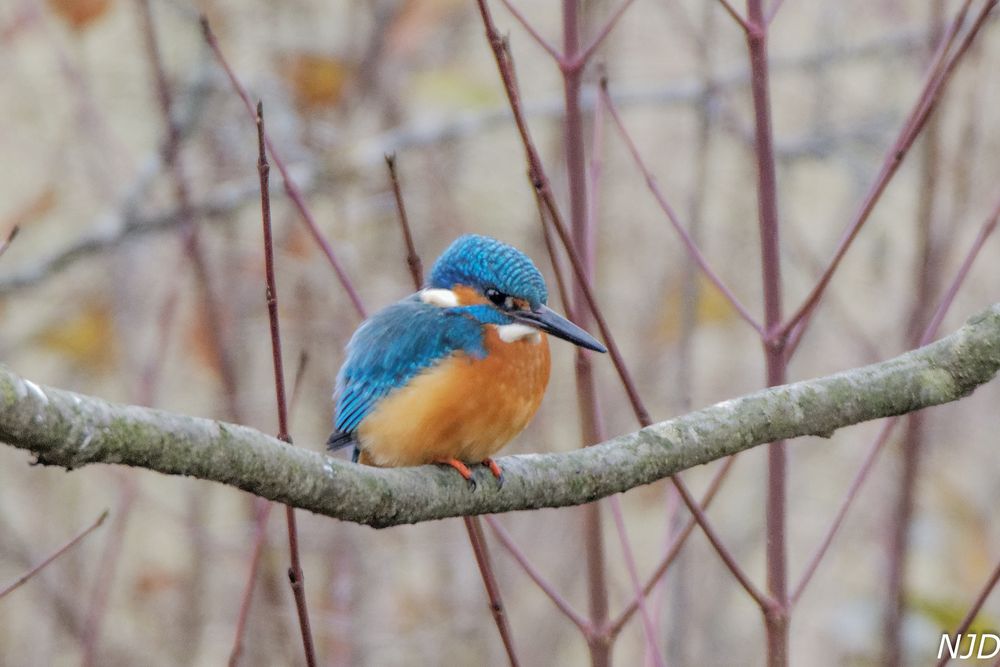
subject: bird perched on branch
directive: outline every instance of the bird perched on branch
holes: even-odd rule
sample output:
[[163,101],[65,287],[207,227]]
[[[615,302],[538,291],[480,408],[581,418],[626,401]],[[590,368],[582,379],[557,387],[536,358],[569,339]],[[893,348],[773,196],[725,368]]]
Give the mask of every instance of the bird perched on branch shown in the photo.
[[440,463],[452,466],[474,487],[473,475],[466,464],[482,462],[502,484],[502,470],[491,457],[526,427],[540,404],[549,379],[550,359],[546,333],[588,349],[607,352],[595,338],[546,306],[547,290],[541,273],[524,253],[493,238],[468,234],[457,239],[434,264],[427,287],[370,317],[357,329],[347,346],[347,357],[336,381],[334,431],[327,443],[331,450],[354,444],[354,461],[384,467]]

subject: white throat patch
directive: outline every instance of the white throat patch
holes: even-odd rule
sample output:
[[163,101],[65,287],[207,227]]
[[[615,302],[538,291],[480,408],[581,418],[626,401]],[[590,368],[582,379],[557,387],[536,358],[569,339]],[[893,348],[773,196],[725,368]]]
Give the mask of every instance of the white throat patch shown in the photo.
[[458,295],[453,291],[449,289],[439,289],[430,288],[419,291],[420,300],[427,304],[445,308],[450,308],[459,306],[459,302]]
[[510,343],[526,339],[533,343],[538,343],[541,339],[541,335],[539,331],[529,326],[517,323],[496,326],[499,337],[503,342]]

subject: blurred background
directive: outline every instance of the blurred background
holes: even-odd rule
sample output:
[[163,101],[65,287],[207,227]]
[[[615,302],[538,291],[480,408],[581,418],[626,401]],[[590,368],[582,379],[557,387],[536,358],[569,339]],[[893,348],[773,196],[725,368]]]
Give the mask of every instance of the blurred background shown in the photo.
[[[232,2],[217,0],[153,0],[151,6],[178,139],[177,160],[165,159],[166,129],[142,5],[131,0],[4,0],[0,7],[0,236],[17,224],[21,232],[0,259],[0,360],[31,380],[123,402],[241,422],[271,433],[277,430],[263,275],[255,127],[203,39],[197,16],[206,14],[234,71],[265,108],[270,135],[369,312],[413,291],[383,155],[395,153],[417,249],[426,267],[455,236],[471,231],[498,236],[531,254],[556,290],[520,143],[475,4],[469,0]],[[762,312],[756,178],[745,39],[721,5],[701,0],[636,0],[583,73],[587,158],[601,166],[595,181],[596,291],[645,402],[657,420],[761,388],[765,377],[759,337],[695,271],[606,113],[593,115],[602,70],[626,125],[662,189],[721,277],[756,316]],[[218,665],[229,657],[254,537],[252,499],[231,487],[99,465],[72,472],[34,467],[25,452],[0,446],[0,584],[11,581],[108,508],[111,516],[100,530],[0,603],[0,665]],[[958,10],[958,1],[847,0],[835,3],[787,2],[773,22],[770,42],[786,309],[797,307],[827,263],[915,100],[942,21]],[[936,113],[841,266],[790,366],[790,379],[813,377],[888,358],[912,346],[1000,195],[999,39],[991,20],[965,56]],[[458,519],[379,531],[300,513],[299,529],[313,629],[322,665],[500,665],[506,662],[464,529]],[[1000,557],[996,417],[1000,386],[993,382],[965,400],[926,412],[908,561],[904,642],[913,665],[935,657],[942,629],[954,629]],[[794,664],[879,664],[895,497],[899,494],[902,428],[896,428],[793,616],[790,653]],[[319,452],[330,430],[332,383],[359,316],[271,170],[279,300],[295,444]],[[764,632],[758,611],[696,530],[652,599],[669,665],[763,664]],[[789,443],[789,576],[796,581],[824,534],[881,425],[875,422]],[[524,665],[578,665],[589,661],[581,635],[488,533],[501,591]],[[509,35],[528,119],[560,202],[566,203],[562,81],[558,68],[501,3],[490,3],[500,30]],[[274,513],[251,608],[242,665],[300,664],[302,650],[286,573],[288,555],[283,517]],[[579,508],[500,517],[537,569],[581,612],[588,607]],[[764,448],[740,456],[708,514],[739,562],[764,586]],[[571,347],[556,343],[550,389],[536,420],[504,453],[571,450],[581,445]],[[664,482],[628,492],[621,500],[642,579],[650,573],[686,514]],[[997,239],[988,241],[943,324],[943,334],[1000,297]],[[637,427],[608,358],[594,358],[608,434]],[[607,513],[604,528],[612,616],[632,598],[617,534]],[[561,44],[560,3],[516,3],[539,33]],[[636,617],[613,646],[616,664],[642,664],[645,642]],[[620,3],[596,0],[581,3],[581,31],[587,43]],[[1000,628],[1000,595],[985,605],[977,627]],[[710,466],[683,475],[699,496],[715,470]]]

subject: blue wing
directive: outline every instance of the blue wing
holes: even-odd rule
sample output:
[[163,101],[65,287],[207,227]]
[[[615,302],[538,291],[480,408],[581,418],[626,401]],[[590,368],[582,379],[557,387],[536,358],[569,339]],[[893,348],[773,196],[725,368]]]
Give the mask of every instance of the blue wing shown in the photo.
[[444,308],[424,303],[414,295],[381,311],[362,324],[348,343],[346,360],[338,376],[335,394],[336,401],[335,430],[329,441],[331,449],[350,444],[358,427],[379,401],[395,389],[403,386],[413,377],[460,350],[481,359],[486,355],[481,323],[464,308]]

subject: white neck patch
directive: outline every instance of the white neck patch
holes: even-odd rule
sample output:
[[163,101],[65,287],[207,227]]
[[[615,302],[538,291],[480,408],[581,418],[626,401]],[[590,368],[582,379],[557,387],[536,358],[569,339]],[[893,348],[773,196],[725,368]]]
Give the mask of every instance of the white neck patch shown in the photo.
[[518,323],[502,325],[496,326],[499,337],[504,343],[511,343],[526,339],[533,343],[538,343],[542,339],[539,331],[529,326]]
[[419,294],[421,301],[427,304],[445,308],[450,308],[460,306],[458,296],[454,291],[447,289],[441,289],[429,288],[420,291]]

